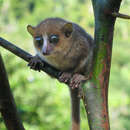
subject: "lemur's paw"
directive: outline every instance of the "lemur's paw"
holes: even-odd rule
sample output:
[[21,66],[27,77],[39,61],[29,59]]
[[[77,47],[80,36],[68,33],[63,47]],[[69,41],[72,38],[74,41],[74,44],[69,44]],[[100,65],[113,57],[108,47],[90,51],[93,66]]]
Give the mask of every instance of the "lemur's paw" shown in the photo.
[[79,88],[79,87],[81,83],[82,82],[86,80],[85,76],[84,76],[80,74],[74,74],[70,81],[70,84],[69,85],[72,89]]
[[59,81],[64,83],[68,83],[70,81],[72,74],[67,72],[63,72],[59,77]]
[[40,68],[44,66],[44,64],[42,60],[37,56],[35,56],[29,59],[31,60],[29,61],[28,66],[31,68],[29,69],[33,69],[40,72]]

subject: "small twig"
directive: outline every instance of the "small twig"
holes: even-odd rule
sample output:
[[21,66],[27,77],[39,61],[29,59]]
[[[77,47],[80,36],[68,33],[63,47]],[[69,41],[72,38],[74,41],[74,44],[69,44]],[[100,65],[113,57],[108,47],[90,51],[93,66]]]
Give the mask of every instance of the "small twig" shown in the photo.
[[[1,46],[10,51],[14,54],[28,62],[29,62],[31,57],[32,57],[32,55],[21,49],[16,46],[8,41],[0,37],[0,46]],[[44,65],[45,66],[40,66],[40,70],[41,70],[54,77],[57,78],[59,77],[60,71],[51,66],[43,61]]]
[[4,65],[1,55],[0,56],[0,111],[3,118],[6,126],[8,130],[25,130],[22,124],[17,111],[14,99],[10,89],[10,87],[8,79]]
[[124,19],[130,19],[130,16],[128,15],[122,14],[117,12],[113,12],[112,14],[111,12],[112,16]]

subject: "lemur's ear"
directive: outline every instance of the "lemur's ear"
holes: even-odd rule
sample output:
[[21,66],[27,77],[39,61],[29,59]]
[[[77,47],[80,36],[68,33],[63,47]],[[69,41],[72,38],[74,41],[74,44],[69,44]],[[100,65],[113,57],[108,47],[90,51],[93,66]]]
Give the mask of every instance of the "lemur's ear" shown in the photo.
[[72,23],[66,23],[63,27],[62,29],[66,37],[69,37],[73,31],[73,27]]
[[28,32],[33,36],[35,32],[35,27],[34,27],[30,25],[28,25],[27,28]]

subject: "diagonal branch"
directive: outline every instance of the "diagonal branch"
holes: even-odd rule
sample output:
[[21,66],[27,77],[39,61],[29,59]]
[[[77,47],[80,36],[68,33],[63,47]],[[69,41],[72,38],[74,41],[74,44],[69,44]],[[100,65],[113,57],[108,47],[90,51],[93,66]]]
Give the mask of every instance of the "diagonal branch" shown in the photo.
[[[72,129],[75,129],[75,126],[78,130],[80,126],[79,124],[80,120],[79,112],[80,108],[79,110],[80,105],[79,104],[80,100],[78,96],[77,98],[78,89],[72,90],[70,89],[71,100],[73,101],[72,106],[72,118],[73,116],[72,123]],[[15,54],[17,56],[28,62],[29,62],[31,57],[32,57],[32,55],[19,48],[13,44],[2,38],[0,38],[0,46],[1,46]],[[45,66],[41,66],[40,69],[41,70],[45,72],[53,77],[57,78],[58,79],[61,73],[61,72],[48,64],[43,61],[44,65]],[[75,120],[76,118],[76,122],[75,124]]]
[[130,19],[130,16],[128,15],[123,14],[115,12],[114,12],[110,14],[112,15],[112,16],[124,19]]
[[[21,49],[16,46],[8,41],[0,37],[0,46],[1,46],[10,51],[19,57],[28,62],[29,62],[29,61],[32,56],[32,55]],[[53,67],[43,61],[44,65],[44,67],[41,66],[40,69],[41,70],[54,77],[57,78],[59,77],[60,71],[59,71]]]

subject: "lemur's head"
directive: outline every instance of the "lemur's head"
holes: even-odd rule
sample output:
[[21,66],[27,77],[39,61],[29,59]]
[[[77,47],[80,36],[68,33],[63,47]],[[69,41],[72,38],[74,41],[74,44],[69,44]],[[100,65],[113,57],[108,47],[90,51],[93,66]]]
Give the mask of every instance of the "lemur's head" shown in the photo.
[[34,45],[39,55],[40,52],[40,55],[48,56],[60,50],[61,51],[62,47],[64,51],[64,49],[67,45],[71,39],[71,35],[73,31],[73,27],[72,23],[71,23],[59,18],[48,18],[43,21],[35,27],[28,25],[27,28],[28,31],[32,36],[34,40]]

